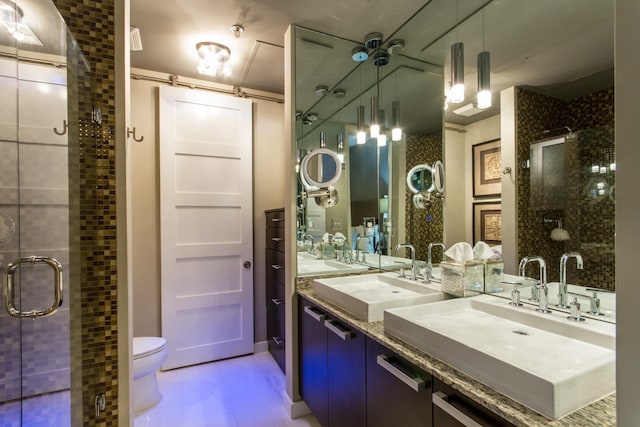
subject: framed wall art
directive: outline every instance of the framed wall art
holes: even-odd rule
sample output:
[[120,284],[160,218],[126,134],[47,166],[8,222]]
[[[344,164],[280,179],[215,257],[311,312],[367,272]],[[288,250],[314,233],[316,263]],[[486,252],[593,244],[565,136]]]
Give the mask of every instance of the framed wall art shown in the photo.
[[501,141],[498,139],[493,140],[474,145],[472,147],[473,159],[472,157],[473,171],[473,197],[493,197],[500,196],[501,192],[501,177],[502,173],[501,164]]
[[473,204],[473,234],[474,244],[479,241],[483,241],[490,245],[500,245],[502,242],[502,215],[500,202],[479,202]]

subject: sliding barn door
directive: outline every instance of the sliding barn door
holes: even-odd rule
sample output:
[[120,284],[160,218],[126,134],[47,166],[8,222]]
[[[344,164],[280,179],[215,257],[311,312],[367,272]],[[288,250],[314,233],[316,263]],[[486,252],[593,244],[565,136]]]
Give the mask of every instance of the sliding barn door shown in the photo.
[[250,100],[208,92],[174,87],[160,87],[160,156],[162,333],[167,342],[169,355],[163,369],[170,369],[249,353],[253,352],[252,177],[252,105]]

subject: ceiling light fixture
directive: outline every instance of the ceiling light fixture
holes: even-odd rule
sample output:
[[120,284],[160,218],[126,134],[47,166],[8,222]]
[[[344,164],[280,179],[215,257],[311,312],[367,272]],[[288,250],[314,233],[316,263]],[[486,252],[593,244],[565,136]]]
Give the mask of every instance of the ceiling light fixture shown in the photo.
[[357,62],[362,62],[367,60],[369,56],[368,53],[367,49],[363,46],[356,46],[352,51],[352,59]]
[[[458,41],[451,46],[451,87],[447,96],[451,103],[461,103],[464,99],[464,44]],[[459,15],[459,2],[456,2],[456,39],[458,39]]]
[[357,106],[357,132],[356,136],[357,144],[366,144],[366,132],[364,122],[365,107],[362,105]]
[[484,7],[482,13],[482,25],[483,31],[482,35],[483,47],[483,51],[478,54],[477,63],[478,67],[478,76],[477,74],[478,81],[477,104],[478,108],[483,109],[491,107],[492,103],[492,97],[490,85],[490,52],[485,50],[484,41],[484,31],[485,27],[484,18]]
[[361,94],[362,96],[362,64],[358,64],[359,72],[359,77],[360,91],[359,104],[357,108],[357,129],[356,138],[357,144],[366,144],[366,133],[364,121],[365,109],[362,103]]
[[206,41],[208,42],[201,42],[196,44],[196,49],[200,58],[200,61],[197,69],[199,73],[212,76],[228,76],[231,74],[231,70],[226,63],[228,62],[231,53],[229,48],[226,46],[218,43]]
[[402,138],[402,130],[400,126],[400,104],[399,100],[392,101],[392,141],[400,141]]
[[244,27],[240,24],[235,24],[231,26],[230,29],[232,31],[236,38],[239,38],[244,31]]
[[462,42],[456,42],[451,47],[451,87],[448,96],[451,103],[461,103],[464,99],[464,46]]

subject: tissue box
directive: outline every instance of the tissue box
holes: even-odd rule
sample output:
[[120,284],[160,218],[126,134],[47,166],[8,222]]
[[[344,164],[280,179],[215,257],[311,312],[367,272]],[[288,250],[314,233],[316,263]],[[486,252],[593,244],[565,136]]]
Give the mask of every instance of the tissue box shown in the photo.
[[484,292],[484,274],[485,268],[484,263],[476,261],[457,262],[447,261],[440,262],[441,276],[441,280],[442,292],[459,297],[475,296]]
[[483,260],[484,272],[484,291],[487,293],[493,293],[502,292],[505,290],[503,285],[500,282],[504,280],[504,264],[502,260],[495,260],[490,259],[486,260]]

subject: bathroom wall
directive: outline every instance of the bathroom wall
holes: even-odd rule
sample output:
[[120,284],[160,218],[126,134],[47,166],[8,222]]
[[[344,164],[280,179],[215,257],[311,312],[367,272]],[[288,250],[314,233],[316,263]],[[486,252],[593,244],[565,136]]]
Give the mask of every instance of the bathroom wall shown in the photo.
[[[582,164],[581,169],[571,168],[576,178],[572,187],[567,189],[566,209],[531,209],[536,206],[541,205],[541,201],[532,199],[530,188],[530,170],[525,168],[518,175],[518,259],[528,255],[540,255],[546,260],[549,267],[547,271],[549,281],[559,281],[559,260],[562,254],[571,251],[579,251],[585,260],[584,270],[578,271],[573,263],[568,264],[568,275],[573,283],[614,290],[615,280],[614,225],[615,205],[614,199],[609,197],[596,199],[585,196],[589,178],[584,165],[599,164],[615,157],[615,145],[612,130],[614,123],[614,90],[610,89],[591,94],[566,102],[518,87],[516,91],[516,102],[517,120],[516,124],[517,160],[518,165],[530,158],[530,144],[548,138],[542,131],[567,126],[575,131],[587,129],[605,128],[590,132],[593,136],[587,140],[585,132],[579,133],[578,152],[567,155],[566,163],[570,164],[572,156],[581,156],[572,162]],[[564,228],[568,230],[573,239],[564,242],[551,240],[549,236],[551,228],[543,223],[543,218],[562,218]],[[612,186],[616,183],[612,172],[610,179]]]
[[[444,218],[443,199],[433,199],[429,209],[425,210],[417,209],[413,203],[413,195],[405,184],[406,201],[405,206],[405,227],[407,236],[411,236],[411,244],[416,248],[416,259],[425,260],[427,256],[427,247],[430,242],[443,242]],[[406,134],[406,170],[408,171],[415,166],[421,164],[431,165],[437,160],[443,160],[443,146],[441,134],[431,135]],[[441,255],[438,251],[434,256],[434,262],[439,262]]]
[[[140,136],[144,136],[144,141],[132,144],[132,226],[133,330],[134,336],[161,336],[160,285],[160,248],[158,154],[157,120],[158,106],[158,83],[132,78],[131,83],[132,124]],[[265,253],[265,210],[284,207],[287,192],[284,185],[285,153],[288,149],[284,143],[284,104],[252,98],[254,121],[253,125],[254,149],[253,157],[254,265],[254,314],[255,342],[266,341]],[[168,75],[148,70],[132,69],[131,73],[165,79]],[[214,87],[210,82],[179,77],[180,81]]]

